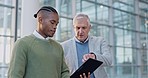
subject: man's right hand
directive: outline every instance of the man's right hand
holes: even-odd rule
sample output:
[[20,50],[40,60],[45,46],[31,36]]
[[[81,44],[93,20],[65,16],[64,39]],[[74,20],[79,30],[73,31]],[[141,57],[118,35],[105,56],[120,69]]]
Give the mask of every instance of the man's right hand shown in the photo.
[[89,58],[96,59],[96,55],[93,53],[87,53],[89,54],[84,54],[83,57],[82,61],[83,63],[87,61]]

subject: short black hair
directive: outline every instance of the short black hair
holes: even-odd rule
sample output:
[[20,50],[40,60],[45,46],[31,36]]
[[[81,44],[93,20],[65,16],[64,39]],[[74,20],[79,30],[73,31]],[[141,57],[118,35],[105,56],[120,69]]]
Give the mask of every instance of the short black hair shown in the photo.
[[44,6],[40,8],[36,14],[34,14],[34,17],[37,18],[37,14],[42,10],[43,10],[56,13],[58,14],[58,12],[56,11],[57,10],[50,6]]

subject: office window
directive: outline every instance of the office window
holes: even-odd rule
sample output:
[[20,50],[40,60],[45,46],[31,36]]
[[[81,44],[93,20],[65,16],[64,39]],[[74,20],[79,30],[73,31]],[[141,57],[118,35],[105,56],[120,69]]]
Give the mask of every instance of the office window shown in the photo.
[[105,24],[109,24],[109,16],[108,9],[109,11],[108,7],[106,7],[102,5],[97,5],[96,19],[97,20],[92,20],[97,22],[100,23]]
[[[11,8],[4,7],[0,7],[0,12],[1,10],[0,15],[0,21],[1,19],[0,23],[1,21],[0,26],[0,39],[1,37],[0,42],[0,50],[1,50],[0,54],[1,58],[0,56],[0,62],[3,62],[8,63],[10,59],[9,58],[10,56],[9,55],[10,53],[11,48],[10,50],[11,40],[10,36],[11,38],[12,36],[12,29],[11,31],[12,28],[11,23],[12,17],[11,12]],[[5,57],[8,56],[9,56],[8,58]]]
[[61,0],[60,7],[59,6],[60,14],[60,15],[68,17],[72,17],[72,0]]
[[136,30],[134,29],[135,27],[135,16],[121,11],[115,10],[114,9],[113,20],[113,25],[120,28],[129,29]]
[[143,17],[148,17],[148,11],[147,7],[148,9],[148,4],[141,2],[139,2],[139,11],[140,15],[145,16]]
[[133,12],[134,14],[134,0],[113,0],[113,7],[119,9],[130,12]]
[[72,26],[73,28],[72,21],[72,20],[65,18],[61,18],[60,21],[60,27],[59,27],[61,31],[61,40],[59,41],[64,41],[72,37],[73,37],[74,33],[73,32]]
[[143,32],[147,32],[148,34],[148,21],[147,23],[148,19],[148,18],[145,17],[141,17],[140,20],[140,31]]
[[12,1],[14,0],[0,0],[0,3],[7,5],[12,5]]
[[108,40],[109,32],[109,27],[100,25],[98,24],[92,24],[91,30],[90,31],[90,35],[98,36],[102,36],[103,37],[107,40]]

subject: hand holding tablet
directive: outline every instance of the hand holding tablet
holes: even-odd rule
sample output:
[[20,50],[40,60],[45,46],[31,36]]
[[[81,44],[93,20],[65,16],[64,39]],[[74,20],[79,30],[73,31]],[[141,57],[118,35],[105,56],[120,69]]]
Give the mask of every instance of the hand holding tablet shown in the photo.
[[86,76],[87,74],[88,76],[88,72],[90,72],[90,74],[94,72],[94,71],[104,62],[93,59],[89,58],[86,62],[81,65],[70,77],[71,78],[79,78],[81,74],[82,76],[84,72]]

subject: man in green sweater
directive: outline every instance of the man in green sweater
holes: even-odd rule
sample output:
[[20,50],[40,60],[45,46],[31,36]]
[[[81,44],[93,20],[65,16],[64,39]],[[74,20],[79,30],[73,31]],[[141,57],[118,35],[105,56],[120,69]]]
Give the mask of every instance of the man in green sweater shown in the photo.
[[59,21],[59,16],[57,12],[53,7],[48,6],[44,6],[33,16],[38,19],[37,20],[38,24],[37,25],[37,29],[30,35],[20,39],[16,41],[16,42],[13,49],[12,54],[10,65],[8,73],[8,78],[69,78],[69,71],[67,66],[65,63],[63,54],[63,50],[60,44],[53,40],[47,37],[53,37],[56,31],[57,25]]

